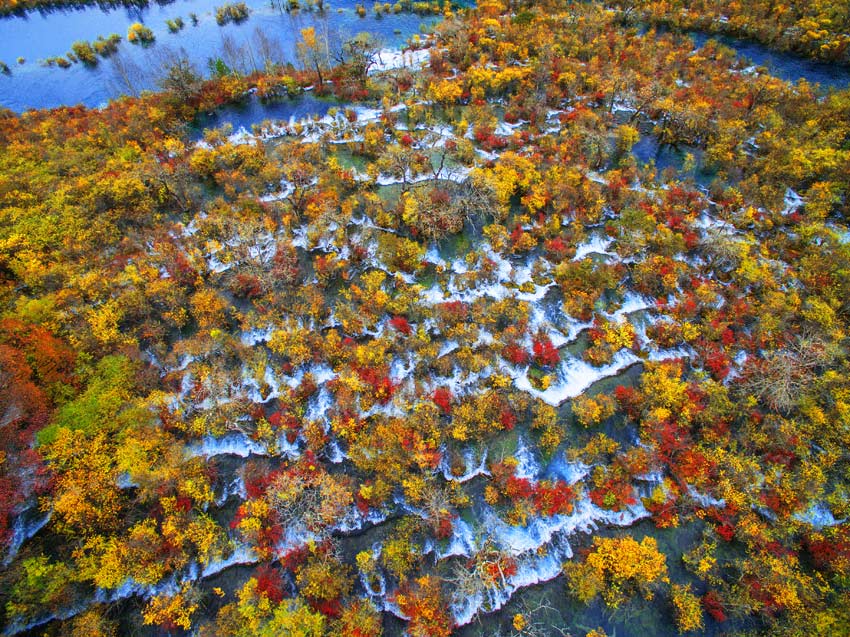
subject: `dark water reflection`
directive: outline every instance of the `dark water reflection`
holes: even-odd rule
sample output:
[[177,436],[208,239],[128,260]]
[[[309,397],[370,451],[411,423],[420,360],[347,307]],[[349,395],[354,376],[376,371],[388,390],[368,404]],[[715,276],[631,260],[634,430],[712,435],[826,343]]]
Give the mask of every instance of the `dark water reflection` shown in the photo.
[[311,93],[305,93],[298,97],[267,102],[252,97],[242,102],[224,107],[213,113],[205,114],[197,120],[192,131],[192,138],[200,138],[204,129],[215,128],[230,124],[235,132],[243,130],[251,132],[253,126],[267,120],[286,123],[293,119],[296,121],[313,116],[323,117],[331,108],[344,108],[344,105],[332,99],[318,98]]
[[692,32],[688,34],[699,49],[710,39],[714,39],[726,46],[735,50],[739,57],[751,61],[754,65],[766,67],[774,75],[784,80],[794,82],[804,79],[811,83],[818,83],[824,88],[847,89],[850,85],[850,68],[839,66],[773,50],[756,42],[700,32]]
[[[654,163],[656,170],[659,174],[668,169],[672,170],[679,175],[693,179],[694,183],[706,189],[711,184],[715,176],[713,172],[705,170],[702,164],[703,151],[699,148],[687,146],[674,146],[667,144],[662,144],[650,133],[642,134],[640,139],[632,148],[632,153],[639,164]],[[694,156],[694,167],[687,175],[683,174],[687,153]]]

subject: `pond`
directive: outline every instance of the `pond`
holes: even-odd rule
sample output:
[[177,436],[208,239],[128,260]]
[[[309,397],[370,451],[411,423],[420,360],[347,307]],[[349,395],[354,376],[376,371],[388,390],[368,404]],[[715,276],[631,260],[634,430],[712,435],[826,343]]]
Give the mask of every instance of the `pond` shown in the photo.
[[[406,13],[377,16],[370,10],[364,18],[357,16],[355,0],[337,0],[327,3],[324,11],[297,11],[288,13],[272,6],[268,0],[246,0],[252,12],[249,18],[240,24],[217,25],[214,7],[225,4],[225,0],[177,0],[167,5],[152,4],[144,8],[130,7],[102,9],[96,6],[77,9],[35,13],[0,19],[0,59],[10,67],[11,74],[0,76],[0,106],[19,112],[28,109],[80,104],[97,107],[120,95],[156,88],[156,79],[166,63],[183,53],[202,71],[206,72],[208,59],[222,56],[225,48],[249,47],[257,52],[257,31],[261,31],[277,50],[277,56],[284,61],[296,62],[295,48],[301,29],[313,26],[319,32],[327,33],[330,39],[351,37],[363,31],[373,34],[384,47],[399,47],[424,24],[433,24],[437,17]],[[106,37],[115,32],[123,39],[116,54],[92,67],[77,63],[66,69],[43,65],[43,59],[66,55],[76,40],[94,41],[98,36]],[[146,48],[126,41],[127,29],[133,22],[142,22],[154,32],[156,41]],[[165,22],[180,17],[186,25],[179,33],[171,33]],[[189,13],[197,14],[198,24],[194,26]],[[244,58],[251,59],[246,48]],[[258,113],[260,122],[266,117]]]

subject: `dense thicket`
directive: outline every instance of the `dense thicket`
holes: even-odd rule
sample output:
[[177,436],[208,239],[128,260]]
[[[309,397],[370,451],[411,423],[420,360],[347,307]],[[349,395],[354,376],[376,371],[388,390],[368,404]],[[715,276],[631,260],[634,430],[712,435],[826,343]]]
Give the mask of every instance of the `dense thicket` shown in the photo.
[[[0,537],[10,557],[1,574],[2,622],[12,631],[47,621],[46,635],[111,635],[143,630],[210,635],[379,635],[398,615],[412,636],[449,635],[460,622],[498,608],[515,589],[563,570],[557,591],[578,617],[583,603],[650,614],[652,630],[748,632],[775,636],[848,633],[850,389],[847,364],[850,92],[817,93],[805,82],[792,85],[738,63],[732,51],[712,42],[695,52],[690,41],[624,26],[620,15],[587,3],[549,2],[510,7],[490,1],[441,23],[423,70],[379,70],[371,51],[357,49],[336,69],[304,39],[305,71],[242,77],[233,74],[93,110],[69,108],[0,116]],[[237,99],[279,98],[309,84],[359,101],[313,121],[259,125],[253,134],[212,131],[192,142],[187,124],[198,113]],[[498,628],[512,634],[546,634],[553,610],[540,607],[506,616]],[[637,159],[643,144],[657,145],[679,159],[664,169]],[[20,546],[21,530],[45,515],[47,525]],[[675,550],[654,537],[681,537]],[[629,526],[645,516],[655,528]]]

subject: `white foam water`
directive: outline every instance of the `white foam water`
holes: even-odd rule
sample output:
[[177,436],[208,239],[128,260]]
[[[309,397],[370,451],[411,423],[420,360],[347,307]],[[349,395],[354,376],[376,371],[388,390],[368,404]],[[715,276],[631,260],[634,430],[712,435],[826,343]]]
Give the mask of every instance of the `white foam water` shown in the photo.
[[566,457],[566,453],[562,451],[558,451],[553,456],[545,471],[545,477],[554,480],[561,480],[571,485],[575,484],[587,476],[591,467],[581,462],[569,462]]
[[557,406],[569,399],[577,397],[593,384],[603,379],[617,375],[625,369],[641,360],[631,350],[621,350],[614,355],[612,362],[607,365],[597,368],[582,360],[572,357],[561,361],[557,369],[557,379],[545,390],[539,390],[533,387],[528,376],[528,368],[519,371],[503,362],[503,369],[514,378],[514,382],[517,388],[541,399],[550,405]]
[[209,435],[204,436],[201,440],[190,443],[186,446],[186,453],[191,457],[204,457],[208,458],[223,455],[233,455],[245,458],[251,455],[269,455],[267,448],[261,443],[250,438],[243,433],[230,433],[220,437],[216,437]]
[[799,521],[818,529],[842,524],[848,520],[845,518],[840,520],[836,519],[829,507],[823,502],[817,502],[812,505],[804,512],[794,514],[793,517]]
[[236,565],[253,564],[259,561],[258,557],[251,548],[238,542],[228,557],[210,560],[203,568],[200,574],[200,578],[207,578],[219,573],[226,569]]
[[577,246],[575,255],[572,261],[580,261],[592,254],[597,254],[609,256],[616,256],[616,254],[608,250],[613,240],[609,238],[604,238],[595,234],[585,242]]
[[523,479],[536,480],[541,471],[541,467],[539,463],[536,459],[533,451],[525,442],[522,436],[518,436],[517,445],[514,456],[518,463],[514,471],[514,475],[518,478]]
[[430,49],[420,49],[408,51],[402,51],[398,49],[381,49],[378,54],[377,62],[369,69],[369,74],[374,73],[404,68],[420,68],[426,64],[430,58]]
[[33,517],[29,515],[29,509],[17,515],[13,524],[12,533],[7,554],[2,562],[3,566],[8,566],[16,556],[23,544],[28,540],[36,535],[49,521],[51,517],[51,512]]
[[474,532],[471,526],[464,520],[456,516],[452,521],[452,534],[446,541],[438,542],[430,539],[426,541],[423,551],[424,555],[433,553],[437,561],[441,560],[454,556],[460,556],[471,557],[477,550],[477,544]]
[[590,533],[601,525],[629,526],[639,519],[649,517],[648,511],[639,503],[620,512],[608,511],[595,506],[588,498],[576,502],[573,513],[567,516],[535,517],[524,527],[507,525],[489,506],[484,512],[482,527],[498,547],[514,556],[517,562],[517,572],[505,581],[483,591],[452,602],[451,608],[456,624],[460,626],[470,623],[480,613],[494,612],[506,604],[517,590],[553,579],[561,573],[563,562],[571,558],[573,554],[568,538],[576,532]]
[[463,483],[468,481],[479,475],[491,475],[487,468],[487,456],[488,454],[486,448],[477,464],[474,458],[474,451],[471,447],[466,449],[461,453],[464,460],[464,473],[459,476],[452,474],[446,450],[443,446],[441,449],[441,463],[439,469],[442,473],[444,478],[448,481]]

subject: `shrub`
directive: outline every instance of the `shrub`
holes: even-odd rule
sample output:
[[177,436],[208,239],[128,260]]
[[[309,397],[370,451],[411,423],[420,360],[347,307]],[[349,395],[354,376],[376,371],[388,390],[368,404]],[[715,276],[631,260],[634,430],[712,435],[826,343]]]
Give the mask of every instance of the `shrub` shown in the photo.
[[690,585],[672,585],[671,597],[676,624],[679,631],[681,633],[699,630],[703,628],[703,616],[700,598],[692,593]]
[[440,589],[439,580],[432,576],[425,576],[404,584],[396,595],[395,600],[404,615],[410,618],[408,626],[408,633],[413,637],[447,637],[451,634],[454,624]]
[[84,41],[77,41],[72,44],[71,50],[77,58],[86,65],[93,66],[97,65],[98,61],[96,53],[91,43]]
[[71,67],[71,63],[66,57],[59,57],[47,58],[46,62],[48,66],[52,66],[56,65],[63,69]]
[[548,336],[542,335],[534,339],[533,346],[533,351],[535,362],[542,367],[551,367],[557,364],[560,360],[560,356],[558,350],[552,343]]
[[647,601],[653,598],[652,588],[658,583],[667,580],[667,569],[665,555],[658,551],[655,539],[647,536],[639,543],[629,536],[622,538],[594,538],[593,546],[584,563],[568,562],[564,567],[570,592],[584,603],[589,603],[600,593],[609,608],[617,608],[634,595],[640,593]]
[[452,395],[450,389],[443,387],[435,389],[432,400],[441,409],[443,413],[448,414],[451,410]]
[[572,407],[573,413],[578,423],[584,427],[589,427],[597,425],[613,415],[616,409],[616,405],[613,399],[606,395],[599,395],[595,397],[590,397],[585,395],[581,395],[573,401]]
[[239,23],[247,19],[250,14],[250,10],[243,1],[238,3],[229,3],[215,9],[216,22],[221,26],[225,25],[231,22],[235,23]]
[[410,335],[412,331],[412,328],[409,322],[405,317],[401,316],[394,316],[389,322],[392,327],[397,331],[405,335]]
[[135,44],[147,44],[151,43],[156,39],[151,29],[137,22],[129,26],[127,37],[128,41]]
[[526,365],[530,359],[527,351],[523,347],[516,343],[509,343],[504,348],[502,354],[512,365]]
[[184,20],[180,17],[178,17],[173,20],[166,20],[166,24],[168,28],[171,33],[176,33],[183,29],[185,25]]
[[707,613],[717,622],[724,622],[727,618],[722,601],[716,591],[710,590],[702,597],[702,604]]
[[93,43],[93,47],[95,52],[102,57],[107,57],[116,52],[121,39],[119,35],[113,33],[107,37],[99,36]]

